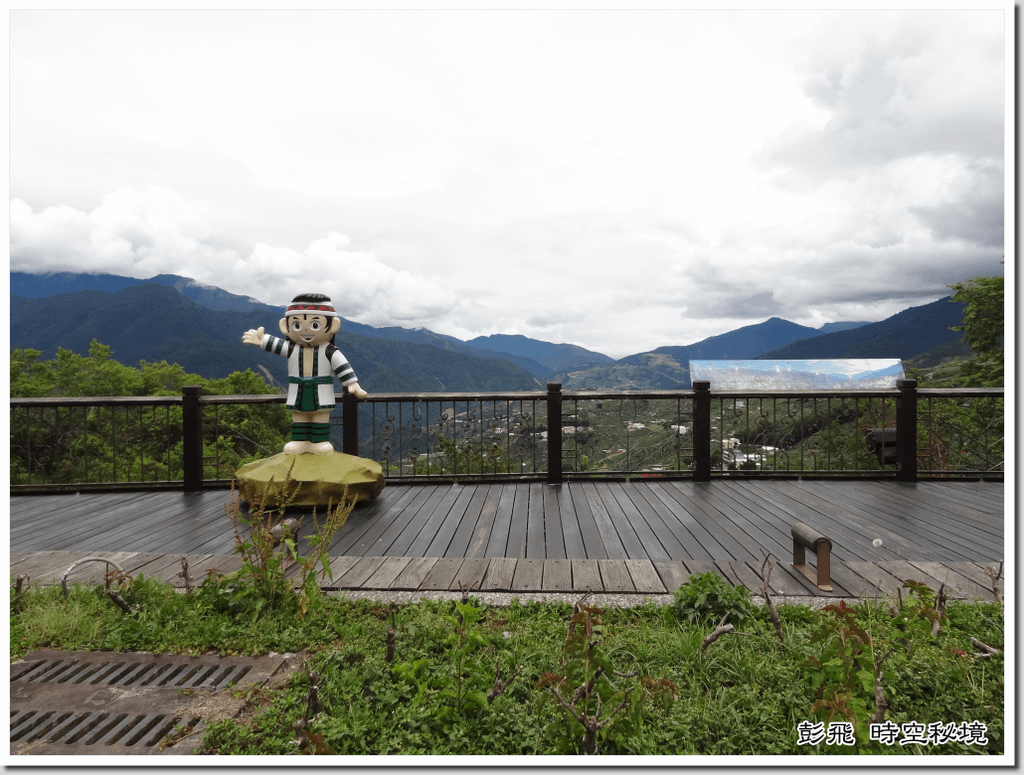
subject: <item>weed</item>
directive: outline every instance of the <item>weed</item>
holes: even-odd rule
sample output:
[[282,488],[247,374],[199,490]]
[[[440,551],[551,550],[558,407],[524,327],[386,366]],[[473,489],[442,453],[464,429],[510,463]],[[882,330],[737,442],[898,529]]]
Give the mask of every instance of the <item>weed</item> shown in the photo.
[[[562,752],[575,751],[578,740],[585,755],[595,755],[599,753],[597,733],[622,718],[635,725],[639,720],[639,713],[645,694],[664,706],[678,698],[677,686],[667,679],[643,678],[639,686],[619,688],[612,680],[635,678],[637,674],[617,672],[604,647],[606,626],[601,617],[602,609],[585,605],[581,601],[575,607],[569,622],[568,633],[563,649],[563,671],[559,672],[544,672],[534,687],[548,690],[560,711],[561,719],[548,726],[548,734]],[[583,737],[579,737],[577,724],[582,727]]]
[[[348,498],[347,488],[340,503],[328,505],[326,518],[321,524],[314,509],[312,516],[313,532],[305,538],[311,550],[307,556],[300,553],[296,532],[298,525],[284,519],[287,506],[269,510],[265,504],[252,502],[247,515],[243,513],[240,495],[232,488],[230,503],[225,505],[225,512],[233,526],[235,542],[234,554],[240,555],[242,563],[238,570],[225,574],[210,571],[200,587],[200,593],[215,606],[233,613],[248,613],[254,621],[266,613],[280,608],[297,611],[303,619],[312,605],[321,602],[322,594],[318,580],[331,577],[329,549],[334,533],[344,525],[355,504],[354,498]],[[287,572],[293,566],[297,566],[299,582],[297,591]]]
[[749,590],[741,586],[733,587],[718,575],[710,572],[695,576],[691,576],[690,580],[679,587],[674,594],[674,609],[679,619],[688,623],[701,625],[716,624],[727,618],[734,626],[739,627],[748,619],[755,615],[756,608],[751,600]]
[[[918,614],[939,598],[907,587],[898,622],[887,601],[820,611],[789,605],[779,609],[788,647],[782,650],[767,616],[753,617],[743,625],[748,636],[723,638],[701,656],[699,647],[711,628],[681,624],[673,606],[646,606],[630,609],[515,602],[497,611],[472,600],[392,605],[327,596],[302,617],[297,606],[278,605],[254,620],[214,604],[200,589],[188,596],[157,580],[138,576],[120,581],[117,590],[135,611],[127,616],[108,602],[104,589],[72,585],[65,601],[58,586],[23,589],[21,611],[10,611],[11,659],[37,648],[204,654],[308,653],[307,668],[280,685],[245,687],[245,711],[232,719],[208,723],[203,729],[202,754],[285,755],[302,752],[347,755],[534,755],[588,751],[590,742],[604,755],[930,754],[934,756],[1004,753],[1005,641],[1002,608],[996,603],[950,603],[937,635]],[[882,709],[882,725],[984,725],[987,743],[945,742],[933,745],[869,744],[809,746],[798,742],[798,726],[813,717],[849,721],[843,707],[858,715],[857,705],[845,696],[861,700],[860,717],[870,725]],[[393,661],[387,663],[387,629],[395,630]],[[984,657],[972,638],[999,650]],[[876,692],[884,684],[884,706]]]
[[904,636],[901,640],[907,651],[907,656],[911,655],[914,644],[924,642],[938,633],[945,607],[944,596],[941,589],[939,597],[941,604],[936,604],[936,595],[926,584],[908,579],[902,587],[910,590],[910,599],[904,598],[901,593],[899,600],[899,607],[892,607],[893,623]]
[[444,616],[445,620],[451,625],[452,631],[446,642],[450,650],[454,688],[449,681],[441,693],[442,698],[454,701],[454,708],[460,713],[485,707],[488,703],[485,690],[490,686],[489,672],[479,657],[480,650],[488,646],[488,641],[479,627],[475,627],[484,617],[483,611],[471,601],[455,601],[457,616]]
[[[869,726],[870,718],[866,697],[876,697],[876,672],[879,676],[886,657],[876,661],[870,636],[857,620],[858,611],[841,600],[839,604],[826,606],[822,611],[834,614],[832,618],[824,620],[810,638],[810,646],[818,646],[817,654],[807,654],[807,661],[812,670],[812,686],[818,693],[818,698],[810,707],[811,714],[828,724],[839,718],[852,724],[859,744],[866,747],[870,744]],[[880,716],[874,719],[874,724],[882,721]]]
[[22,593],[20,610],[12,612],[12,622],[10,631],[12,659],[32,649],[46,648],[57,649],[93,649],[102,647],[107,622],[114,615],[109,604],[103,603],[97,595],[76,585],[72,589],[75,593],[64,599],[60,587],[34,587]]

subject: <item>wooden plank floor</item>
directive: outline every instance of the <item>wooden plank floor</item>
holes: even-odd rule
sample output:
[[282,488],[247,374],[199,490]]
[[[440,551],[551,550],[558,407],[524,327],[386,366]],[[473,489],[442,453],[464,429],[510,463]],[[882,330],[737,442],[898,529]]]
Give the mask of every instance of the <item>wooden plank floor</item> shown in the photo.
[[[993,598],[986,567],[997,568],[1003,559],[1003,483],[982,482],[800,481],[732,479],[705,483],[677,481],[543,483],[501,483],[388,486],[374,502],[357,506],[330,548],[333,577],[327,588],[409,590],[594,591],[651,594],[670,593],[693,574],[710,572],[757,592],[765,553],[770,557],[772,592],[782,595],[825,595],[792,567],[791,524],[803,521],[832,540],[832,596],[859,597],[894,594],[903,581],[914,578],[936,588],[944,582],[954,596]],[[225,515],[230,493],[220,490],[194,494],[170,492],[91,493],[11,497],[10,542],[12,576],[25,574],[39,582],[58,580],[74,561],[90,556],[110,557],[125,570],[182,584],[180,556],[186,555],[193,580],[201,579],[208,567],[226,571],[238,566],[231,522]],[[69,581],[103,576],[106,563],[88,562],[75,570]],[[308,518],[299,535],[312,531]]]

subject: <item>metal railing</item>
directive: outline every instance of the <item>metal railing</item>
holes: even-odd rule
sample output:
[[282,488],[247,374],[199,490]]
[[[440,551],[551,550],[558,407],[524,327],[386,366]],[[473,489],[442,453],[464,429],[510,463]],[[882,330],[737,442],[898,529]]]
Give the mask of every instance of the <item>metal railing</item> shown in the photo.
[[977,389],[933,390],[918,391],[918,476],[940,476],[960,472],[967,473],[1002,474],[1004,465],[1004,401],[1003,390]]
[[713,465],[724,471],[764,475],[824,472],[834,475],[878,474],[883,468],[864,435],[871,429],[897,427],[896,403],[900,397],[899,391],[785,392],[763,395],[732,391],[715,394],[712,404]]
[[[723,476],[856,476],[914,481],[926,477],[1003,478],[1003,388],[919,390],[913,380],[903,380],[899,389],[866,391],[710,391],[707,382],[695,382],[693,391],[563,392],[559,383],[549,383],[547,392],[372,394],[363,401],[341,394],[332,421],[332,438],[338,451],[378,461],[390,481],[532,479],[556,483],[572,479],[670,476],[704,481]],[[279,453],[280,440],[291,422],[283,395],[203,396],[199,388],[185,388],[182,397],[15,398],[11,400],[11,492],[111,487],[200,489],[229,485],[239,464]],[[888,465],[866,437],[874,429],[895,429],[895,465]]]
[[631,393],[584,391],[563,394],[562,417],[563,473],[574,478],[599,478],[613,476],[693,475],[695,460],[695,392],[648,391]]
[[340,418],[336,416],[332,421],[344,439],[344,427],[354,419],[359,430],[357,446],[351,452],[380,463],[389,478],[412,480],[476,476],[526,476],[545,471],[547,463],[547,429],[546,392],[527,392],[512,394],[462,394],[410,396],[402,394],[376,394],[359,403],[355,411],[350,398]]

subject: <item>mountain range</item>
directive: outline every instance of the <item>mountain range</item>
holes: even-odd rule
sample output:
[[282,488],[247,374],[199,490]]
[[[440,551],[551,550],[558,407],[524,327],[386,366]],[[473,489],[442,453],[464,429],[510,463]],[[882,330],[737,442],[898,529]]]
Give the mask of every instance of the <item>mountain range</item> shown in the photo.
[[[946,355],[966,352],[959,333],[949,328],[962,322],[962,307],[946,299],[904,311],[880,323],[837,322],[815,329],[774,318],[689,345],[665,347],[617,360],[575,345],[549,343],[522,336],[495,335],[464,341],[424,329],[376,328],[344,319],[335,341],[353,365],[362,385],[372,392],[468,392],[542,389],[546,381],[560,381],[566,390],[689,389],[689,359],[912,358],[934,348]],[[43,358],[53,358],[58,346],[85,354],[93,338],[112,348],[115,360],[134,367],[140,360],[177,362],[189,372],[215,379],[250,367],[280,388],[285,373],[280,358],[240,342],[243,331],[261,326],[275,333],[282,309],[169,273],[144,280],[113,275],[64,273],[34,274],[11,272],[11,349],[40,349]],[[43,327],[31,321],[45,320]]]
[[[54,357],[58,347],[86,354],[93,338],[112,348],[115,361],[134,367],[141,361],[178,363],[188,372],[211,378],[223,378],[233,372],[252,369],[277,388],[285,387],[287,374],[282,358],[241,342],[242,332],[262,326],[275,334],[282,309],[265,305],[254,306],[250,311],[213,310],[194,302],[170,285],[142,284],[113,292],[87,290],[34,299],[11,295],[11,349],[38,349],[45,360]],[[354,367],[361,384],[376,393],[399,392],[534,390],[543,388],[541,381],[524,369],[490,354],[487,359],[426,344],[412,344],[392,339],[365,336],[342,329],[336,337],[336,343]]]

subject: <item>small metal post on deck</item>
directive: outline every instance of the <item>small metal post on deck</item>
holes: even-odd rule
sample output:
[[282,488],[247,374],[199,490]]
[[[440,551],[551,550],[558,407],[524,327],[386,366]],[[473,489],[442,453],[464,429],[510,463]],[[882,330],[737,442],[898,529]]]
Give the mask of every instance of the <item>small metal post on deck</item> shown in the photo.
[[[833,542],[804,523],[798,522],[791,526],[791,532],[793,539],[793,566],[819,588],[824,591],[832,591],[830,576],[830,556]],[[805,548],[813,549],[816,556],[816,574],[812,575],[806,567],[806,559]]]
[[352,394],[345,391],[342,403],[342,450],[346,455],[359,456],[358,414],[359,400]]
[[562,384],[557,382],[550,382],[547,386],[548,390],[547,399],[548,455],[547,484],[559,484],[563,481],[562,453]]
[[695,380],[692,386],[694,391],[693,410],[694,481],[709,482],[711,478],[711,430],[710,411],[711,407],[710,382],[706,380]]
[[896,382],[901,395],[896,398],[896,452],[897,482],[917,482],[917,381],[912,379],[901,379]]
[[202,411],[199,399],[202,393],[202,386],[182,386],[183,428],[183,484],[185,492],[197,492],[203,490],[203,453],[202,430]]

